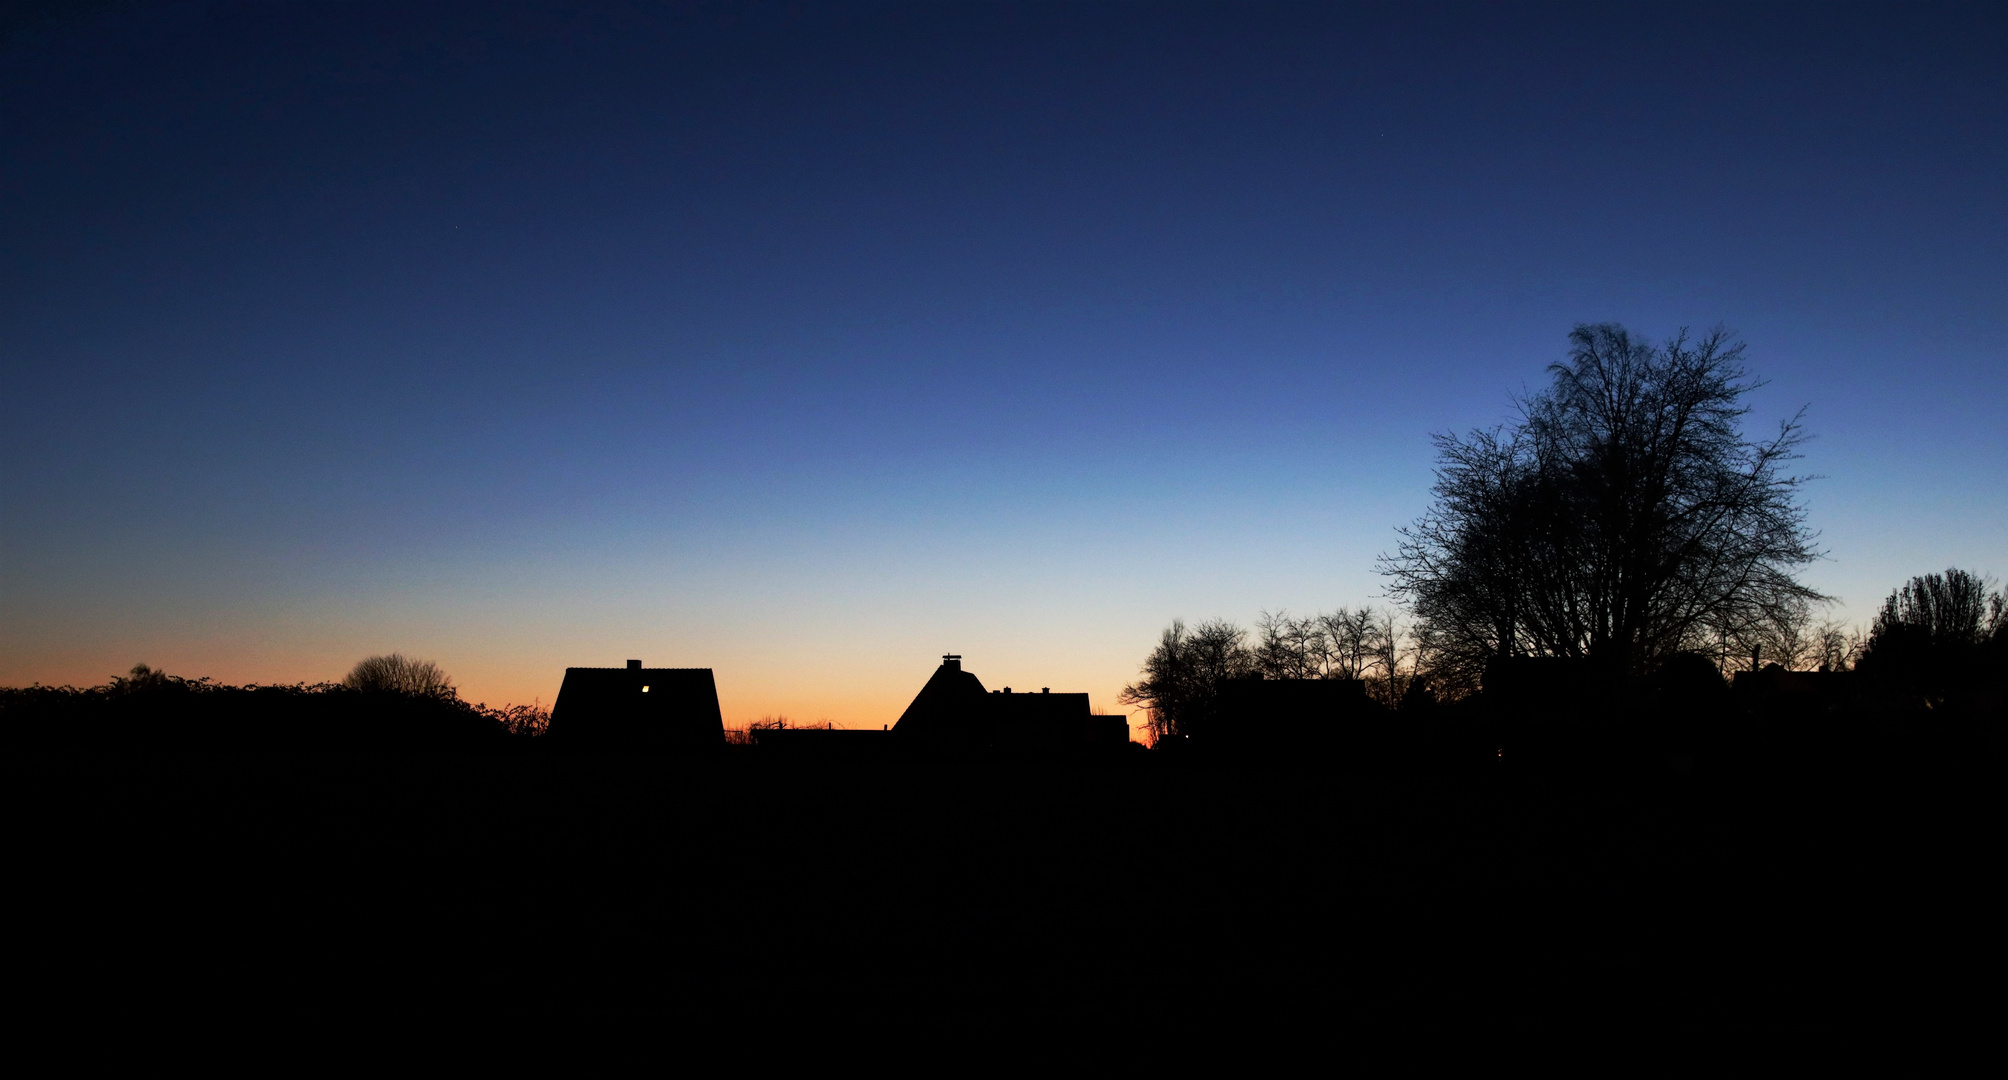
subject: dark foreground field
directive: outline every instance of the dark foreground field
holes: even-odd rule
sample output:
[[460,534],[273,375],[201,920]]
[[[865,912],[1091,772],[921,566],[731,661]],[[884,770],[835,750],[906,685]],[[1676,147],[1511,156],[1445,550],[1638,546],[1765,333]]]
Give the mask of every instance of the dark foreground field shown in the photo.
[[102,1010],[184,1003],[198,984],[212,1014],[249,1018],[340,1009],[404,1017],[473,1005],[504,1019],[578,1007],[611,1024],[653,1029],[716,1013],[849,1019],[985,1023],[1009,1014],[1120,1032],[1219,1030],[1249,1022],[1319,1029],[1381,1015],[1451,1024],[1533,1008],[1560,1025],[1618,1016],[1687,1029],[1773,1028],[1809,1002],[1848,1011],[1931,998],[1940,1023],[1964,1026],[1988,999],[1952,988],[1993,984],[2001,855],[1998,790],[1986,768],[1939,774],[1822,768],[1758,780],[1491,774],[1345,777],[1305,769],[1219,768],[1140,755],[1098,764],[565,759],[20,761],[19,888],[30,897],[29,944],[52,959],[46,984]]

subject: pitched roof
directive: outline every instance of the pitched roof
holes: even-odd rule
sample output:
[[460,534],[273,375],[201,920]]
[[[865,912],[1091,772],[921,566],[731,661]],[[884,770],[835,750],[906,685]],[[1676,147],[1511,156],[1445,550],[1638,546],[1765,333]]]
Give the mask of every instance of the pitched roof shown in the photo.
[[894,730],[904,735],[930,738],[950,737],[964,730],[977,712],[983,708],[989,695],[975,674],[961,670],[959,655],[944,655],[943,661],[894,726]]
[[636,664],[622,668],[567,667],[546,736],[563,745],[609,751],[668,752],[722,745],[723,727],[712,668],[643,668]]
[[1036,749],[1046,751],[1111,744],[1120,747],[1128,742],[1128,718],[1094,716],[1086,693],[1035,693],[987,692],[975,674],[962,670],[959,656],[949,654],[892,729],[904,741],[972,750]]

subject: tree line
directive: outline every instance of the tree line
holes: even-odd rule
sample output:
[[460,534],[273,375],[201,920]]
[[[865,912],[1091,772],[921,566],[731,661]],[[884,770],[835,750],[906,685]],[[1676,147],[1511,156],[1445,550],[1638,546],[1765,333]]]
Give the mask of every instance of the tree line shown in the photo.
[[1832,599],[1799,581],[1798,572],[1823,555],[1798,494],[1813,477],[1791,471],[1805,438],[1803,409],[1760,438],[1745,436],[1746,396],[1760,385],[1745,369],[1745,345],[1721,327],[1696,338],[1684,331],[1657,345],[1614,323],[1574,328],[1565,361],[1550,366],[1547,388],[1518,400],[1516,421],[1462,435],[1438,434],[1433,504],[1377,563],[1399,612],[1364,608],[1298,618],[1264,612],[1251,632],[1224,620],[1171,623],[1120,700],[1146,710],[1154,736],[1174,735],[1212,707],[1220,683],[1241,678],[1362,679],[1371,696],[1390,708],[1480,693],[1488,671],[1521,660],[1566,660],[1611,679],[1646,679],[1671,664],[1707,663],[1720,675],[1777,665],[1780,670],[1860,671],[1927,702],[1943,699],[1960,680],[1999,678],[2004,639],[2003,594],[1982,577],[1956,568],[1915,578],[1896,589],[1866,631],[1815,618]]
[[1422,658],[1413,636],[1392,611],[1367,607],[1293,618],[1285,611],[1260,613],[1252,633],[1228,620],[1212,619],[1189,626],[1175,619],[1143,665],[1142,678],[1122,690],[1117,700],[1126,707],[1144,707],[1153,741],[1204,726],[1222,683],[1237,679],[1359,679],[1373,698],[1392,708],[1421,685]]

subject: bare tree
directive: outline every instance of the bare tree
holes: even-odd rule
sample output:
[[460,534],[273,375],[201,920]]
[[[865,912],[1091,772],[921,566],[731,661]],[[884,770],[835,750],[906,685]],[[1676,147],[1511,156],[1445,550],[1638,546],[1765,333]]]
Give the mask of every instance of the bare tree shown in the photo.
[[1852,669],[1859,658],[1866,640],[1859,630],[1851,630],[1829,619],[1814,631],[1814,659],[1820,672],[1846,671]]
[[1980,677],[1990,651],[1998,665],[2008,653],[2008,599],[1985,578],[1956,568],[1913,578],[1889,596],[1871,626],[1857,669],[1882,682],[1921,696],[1928,703],[1938,705]]
[[1256,670],[1268,679],[1314,679],[1324,677],[1329,649],[1322,625],[1317,616],[1291,620],[1286,610],[1272,614],[1265,610],[1259,614],[1255,629],[1256,639],[1253,655]]
[[1819,663],[1822,646],[1813,627],[1811,605],[1804,602],[1787,602],[1754,613],[1754,618],[1747,623],[1722,627],[1718,641],[1718,667],[1727,672],[1742,669],[1755,670],[1774,663],[1787,670],[1800,670]]
[[1258,670],[1254,654],[1247,646],[1245,631],[1230,622],[1215,619],[1203,622],[1188,630],[1183,620],[1174,620],[1144,664],[1141,681],[1123,688],[1117,700],[1125,706],[1145,708],[1153,743],[1166,738],[1185,737],[1205,728],[1213,718],[1219,683],[1228,679],[1245,677]]
[[1878,648],[1897,636],[1912,635],[1934,646],[1977,646],[1999,631],[2004,618],[2004,599],[2002,593],[1991,590],[1989,580],[1954,567],[1942,574],[1932,573],[1915,577],[1890,595],[1875,620],[1870,634],[1870,649]]
[[1370,609],[1362,608],[1355,612],[1341,607],[1331,614],[1318,616],[1329,643],[1333,659],[1329,677],[1352,679],[1363,678],[1371,662],[1374,615]]
[[451,680],[434,662],[406,658],[397,652],[385,655],[372,656],[358,662],[343,681],[343,685],[352,690],[396,693],[414,696],[450,698],[457,695]]
[[1419,673],[1420,653],[1416,639],[1402,625],[1391,611],[1370,612],[1364,610],[1362,645],[1368,659],[1359,676],[1365,680],[1369,694],[1391,709],[1400,703]]
[[1335,644],[1328,632],[1325,617],[1320,613],[1297,620],[1295,632],[1302,648],[1301,669],[1303,678],[1314,679],[1338,678]]
[[1742,397],[1757,385],[1746,381],[1741,346],[1722,328],[1691,342],[1685,332],[1657,348],[1613,323],[1575,328],[1568,363],[1554,365],[1549,389],[1521,403],[1521,420],[1509,429],[1439,436],[1436,503],[1380,562],[1394,596],[1410,606],[1434,652],[1432,663],[1468,675],[1495,657],[1523,655],[1590,657],[1629,671],[1645,671],[1677,651],[1712,651],[1823,597],[1794,579],[1796,568],[1819,557],[1795,492],[1808,478],[1783,472],[1804,437],[1799,416],[1783,423],[1773,438],[1750,442],[1741,435]]
[[1367,608],[1351,611],[1342,607],[1331,613],[1292,618],[1287,611],[1260,611],[1253,632],[1254,643],[1250,652],[1254,672],[1268,679],[1388,678],[1391,671],[1402,679],[1413,670],[1421,646],[1397,621],[1394,613]]

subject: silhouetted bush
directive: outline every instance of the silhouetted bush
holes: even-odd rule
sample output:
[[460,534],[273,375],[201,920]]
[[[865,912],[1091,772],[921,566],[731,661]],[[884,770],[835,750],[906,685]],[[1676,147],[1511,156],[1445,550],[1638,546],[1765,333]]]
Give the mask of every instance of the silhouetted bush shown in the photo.
[[358,662],[342,682],[347,689],[368,692],[389,692],[425,697],[453,696],[455,692],[450,678],[433,662],[410,659],[395,652],[387,655],[373,656]]

